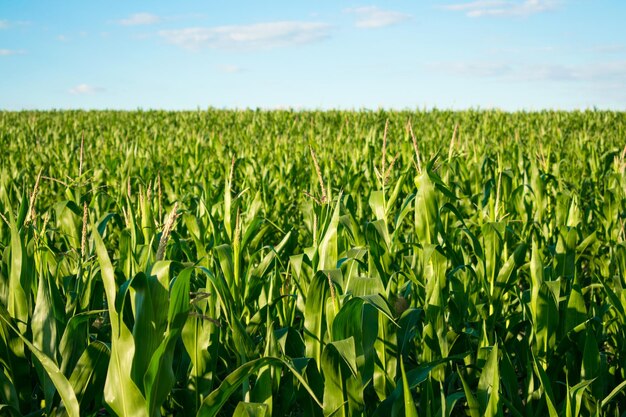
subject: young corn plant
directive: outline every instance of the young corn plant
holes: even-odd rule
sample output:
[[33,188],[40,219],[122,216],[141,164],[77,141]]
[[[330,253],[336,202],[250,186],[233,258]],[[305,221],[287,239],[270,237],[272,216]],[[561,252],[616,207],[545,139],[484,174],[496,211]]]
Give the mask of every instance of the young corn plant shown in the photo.
[[189,112],[0,112],[0,142],[4,149],[0,173],[0,393],[0,415],[12,416],[339,416],[529,416],[622,415],[626,410],[625,356],[626,342],[626,186],[624,138],[626,119],[619,111],[506,113],[497,111],[361,112],[337,111],[207,111]]

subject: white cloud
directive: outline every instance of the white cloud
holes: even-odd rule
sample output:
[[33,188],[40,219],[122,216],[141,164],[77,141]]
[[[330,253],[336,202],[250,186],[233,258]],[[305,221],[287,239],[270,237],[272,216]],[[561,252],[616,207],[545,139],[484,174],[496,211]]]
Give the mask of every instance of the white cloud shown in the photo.
[[88,84],[80,84],[70,89],[69,88],[69,93],[72,94],[76,95],[87,94],[92,94],[105,91],[102,87],[93,86]]
[[355,26],[361,28],[380,28],[395,25],[405,21],[411,18],[411,15],[395,11],[381,9],[375,6],[367,6],[363,7],[345,9],[345,12],[356,16]]
[[604,54],[620,53],[624,52],[626,50],[626,46],[625,45],[617,44],[606,44],[602,45],[596,45],[588,50],[595,53],[606,53]]
[[220,72],[227,73],[231,73],[229,74],[235,73],[242,72],[243,70],[244,69],[236,65],[218,65],[217,68]]
[[32,23],[29,21],[22,20],[16,21],[12,21],[0,19],[0,30],[12,28],[17,27],[29,26]]
[[510,65],[503,63],[479,62],[465,63],[467,62],[446,62],[442,63],[434,63],[427,66],[438,72],[445,72],[456,75],[475,77],[501,77],[511,73],[512,69]]
[[25,51],[21,50],[2,49],[0,49],[0,56],[20,55],[26,54],[25,53]]
[[572,67],[556,64],[552,64],[540,65],[528,65],[518,68],[513,78],[516,80],[529,81],[570,81],[581,80],[582,76],[580,68]]
[[245,25],[187,28],[172,30],[163,30],[158,32],[168,43],[189,49],[198,49],[203,47],[225,49],[262,49],[310,43],[330,37],[331,26],[325,23],[292,21],[280,21]]
[[577,65],[545,64],[521,64],[497,62],[444,62],[429,64],[427,67],[438,72],[443,72],[454,75],[466,77],[478,77],[517,82],[522,81],[538,81],[596,83],[614,83],[623,84],[626,89],[626,61],[616,61]]
[[573,66],[559,65],[548,65],[526,66],[518,73],[522,79],[529,80],[574,81],[604,82],[622,82],[626,83],[626,61],[606,62]]
[[560,0],[477,0],[468,2],[445,5],[443,9],[450,11],[461,12],[465,13],[469,17],[495,16],[526,16],[547,11],[552,10],[558,7],[562,1]]
[[144,13],[137,13],[132,15],[127,18],[116,21],[119,25],[125,26],[129,26],[150,25],[159,23],[163,20],[159,16],[149,13],[142,12]]
[[527,56],[525,55],[552,54],[557,52],[563,48],[559,48],[552,46],[547,45],[545,46],[534,46],[516,47],[512,46],[502,47],[495,47],[486,49],[486,53],[493,55],[513,55],[518,57],[522,55]]

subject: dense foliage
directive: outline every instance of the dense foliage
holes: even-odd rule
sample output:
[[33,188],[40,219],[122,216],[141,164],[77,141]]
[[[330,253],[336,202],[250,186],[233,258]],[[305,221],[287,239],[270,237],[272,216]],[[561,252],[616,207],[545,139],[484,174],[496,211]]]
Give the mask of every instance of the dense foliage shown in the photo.
[[0,113],[0,351],[0,414],[10,416],[42,415],[195,416],[396,416],[503,415],[528,416],[625,415],[626,406],[626,114],[610,112],[362,112],[210,111],[188,112],[38,112]]

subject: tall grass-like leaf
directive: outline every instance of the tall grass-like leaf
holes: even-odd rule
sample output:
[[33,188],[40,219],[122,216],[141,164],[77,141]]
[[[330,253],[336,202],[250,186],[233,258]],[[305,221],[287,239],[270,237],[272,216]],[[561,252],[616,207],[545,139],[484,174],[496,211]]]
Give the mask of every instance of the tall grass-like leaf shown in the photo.
[[491,294],[494,308],[494,313],[499,313],[501,310],[503,302],[501,299],[503,293],[507,291],[513,283],[516,276],[515,271],[523,264],[527,248],[526,244],[522,243],[517,247],[498,272],[493,290]]
[[368,304],[366,304],[362,298],[353,298],[344,304],[339,312],[333,321],[332,330],[332,337],[334,341],[344,340],[350,337],[354,337],[356,362],[361,381],[364,385],[368,384],[373,375],[376,356],[376,352],[374,346],[378,332],[378,314],[375,308]]
[[481,374],[478,384],[478,389],[477,396],[485,415],[490,417],[503,415],[502,407],[500,399],[500,381],[498,345],[496,343],[492,348]]
[[337,253],[337,229],[339,222],[339,216],[341,201],[341,194],[337,199],[335,206],[324,234],[320,241],[318,249],[319,257],[319,261],[318,270],[332,269],[336,269],[338,260]]
[[415,201],[415,226],[417,235],[420,243],[425,244],[435,243],[436,228],[436,224],[438,216],[438,195],[432,180],[428,169],[425,169],[419,176],[415,178],[415,183],[417,190]]
[[0,374],[0,382],[4,388],[2,392],[0,392],[0,399],[4,405],[3,406],[7,412],[11,413],[11,415],[20,415],[19,410],[20,405],[19,402],[18,394],[15,388],[15,384],[10,381],[7,375],[4,370]]
[[318,272],[313,278],[309,286],[306,300],[304,330],[305,328],[304,337],[306,348],[306,356],[315,359],[319,370],[321,366],[322,349],[324,342],[326,316],[324,307],[330,292],[327,279],[322,272]]
[[602,400],[601,404],[601,408],[605,408],[612,400],[626,388],[626,380],[624,381],[623,381],[618,385]]
[[246,331],[241,319],[237,314],[238,310],[235,302],[227,284],[223,277],[218,274],[216,275],[206,268],[202,267],[197,268],[204,273],[215,290],[220,301],[223,312],[227,319],[229,325],[232,332],[236,350],[242,362],[246,361],[248,357],[252,355],[253,343]]
[[471,390],[462,372],[459,371],[458,375],[461,381],[463,388],[468,409],[468,414],[472,417],[481,417],[480,406],[479,401]]
[[16,333],[37,359],[44,369],[58,392],[68,413],[69,417],[80,417],[80,407],[72,386],[68,380],[59,369],[53,360],[41,351],[23,336],[19,330],[12,325],[8,312],[2,306],[0,309],[0,318]]
[[261,368],[268,365],[279,366],[287,368],[306,390],[321,409],[322,405],[317,398],[311,388],[301,375],[288,363],[282,359],[274,357],[264,357],[250,361],[241,366],[229,374],[222,382],[219,387],[212,392],[203,402],[197,414],[197,417],[215,417],[222,407],[228,400],[231,395],[235,393],[242,383]]
[[[419,385],[428,380],[433,370],[442,364],[460,358],[458,357],[450,357],[445,359],[441,359],[430,363],[423,364],[406,372],[407,383],[410,390],[414,389]],[[392,415],[394,414],[394,410],[399,410],[404,401],[403,392],[403,384],[397,384],[393,391],[384,399],[376,409],[373,415],[375,417],[382,417]]]
[[[46,271],[42,271],[39,275],[39,280],[36,303],[31,322],[31,328],[33,333],[32,340],[34,346],[44,354],[56,362],[56,357],[58,346],[57,325],[51,300],[49,285],[51,285],[50,279],[47,275]],[[49,408],[52,404],[54,393],[54,386],[45,374],[42,377],[45,400]]]
[[565,331],[569,332],[585,321],[587,318],[587,310],[581,289],[578,285],[573,285],[571,289],[567,303],[567,306],[565,320]]
[[[579,383],[572,387],[567,386],[567,395],[568,397],[566,401],[566,417],[570,417],[579,416],[581,412],[581,407],[583,399],[584,394],[587,388],[594,380],[589,380],[587,381],[582,381]],[[570,404],[573,399],[574,404]]]
[[170,291],[170,301],[167,319],[168,325],[164,338],[151,357],[150,363],[144,377],[144,382],[148,411],[148,415],[155,416],[160,414],[159,409],[175,384],[175,376],[172,368],[174,357],[174,348],[180,336],[190,309],[189,297],[192,268],[187,268],[175,278]]
[[28,269],[28,262],[26,250],[26,246],[24,241],[25,237],[18,229],[18,224],[11,219],[10,230],[11,266],[10,271],[7,309],[11,317],[15,319],[20,332],[25,333],[26,331],[30,313],[30,283],[29,281],[31,273]]
[[135,342],[131,333],[115,306],[118,289],[116,284],[114,270],[108,255],[107,250],[98,231],[94,225],[93,236],[102,279],[106,295],[111,326],[111,356],[104,391],[104,397],[106,402],[116,414],[131,417],[147,416],[146,401],[138,387],[131,377],[131,372],[135,349]]
[[535,371],[539,378],[541,385],[548,410],[550,417],[558,417],[558,414],[556,410],[556,405],[554,401],[554,396],[549,377],[548,376],[542,366],[535,357],[533,360],[533,367]]
[[94,310],[77,314],[71,317],[67,323],[59,344],[58,350],[61,358],[61,364],[60,368],[65,375],[70,375],[79,359],[89,344],[88,335],[89,322],[94,316],[103,314],[104,310]]
[[250,403],[240,402],[235,409],[232,417],[265,417],[272,414],[268,414],[268,405],[261,403]]
[[411,392],[406,375],[404,365],[404,361],[400,359],[402,380],[403,391],[404,405],[405,413],[405,417],[417,417],[418,415]]
[[13,405],[5,404],[1,404],[0,407],[0,412],[5,413],[6,413],[7,417],[22,417],[22,414],[20,413],[18,408]]
[[88,345],[76,364],[69,379],[71,385],[81,406],[81,413],[86,413],[88,405],[92,399],[102,394],[105,382],[110,354],[109,348],[103,343],[99,341],[95,341]]
[[364,406],[363,393],[363,387],[360,380],[357,378],[358,374],[354,342],[354,338],[350,338],[329,343],[325,346],[322,357],[322,369],[325,380],[324,385],[324,416],[359,416],[363,411]]
[[596,339],[592,331],[588,329],[585,336],[585,343],[583,353],[583,357],[580,375],[583,380],[592,380],[596,378],[600,371],[600,351],[599,351]]
[[[213,387],[220,345],[219,338],[220,332],[219,323],[213,318],[216,304],[213,299],[208,297],[203,300],[197,300],[193,303],[196,307],[197,314],[190,314],[181,334],[182,341],[190,358],[192,366],[190,373],[190,387],[194,400],[194,410],[198,409],[203,398],[210,392]],[[205,316],[214,319],[208,321]],[[204,290],[199,292],[208,292]]]

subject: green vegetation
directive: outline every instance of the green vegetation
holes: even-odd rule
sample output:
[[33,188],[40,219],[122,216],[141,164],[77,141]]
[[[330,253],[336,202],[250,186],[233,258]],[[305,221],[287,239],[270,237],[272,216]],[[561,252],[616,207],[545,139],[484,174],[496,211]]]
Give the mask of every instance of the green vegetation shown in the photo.
[[624,415],[626,411],[626,114],[609,112],[558,113],[442,112],[209,112],[40,112],[0,113],[0,214],[0,414],[10,416],[161,416],[417,416],[529,416]]

